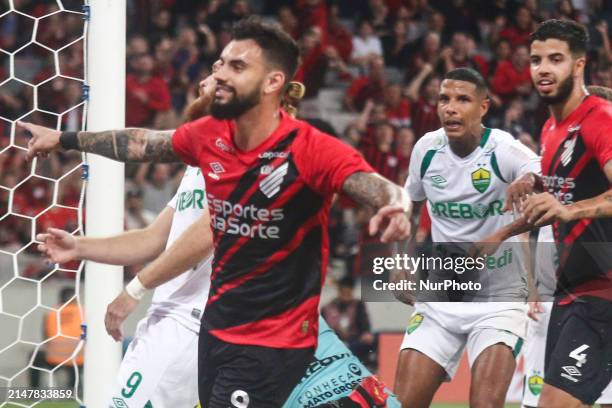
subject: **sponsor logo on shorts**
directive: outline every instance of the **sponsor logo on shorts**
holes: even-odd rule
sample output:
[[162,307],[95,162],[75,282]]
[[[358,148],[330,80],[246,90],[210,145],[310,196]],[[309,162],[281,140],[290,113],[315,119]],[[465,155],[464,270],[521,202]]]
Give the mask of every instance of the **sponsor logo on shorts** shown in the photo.
[[408,334],[410,334],[416,330],[421,324],[424,318],[423,314],[418,313],[420,314],[415,314],[410,320],[407,327],[406,332]]
[[487,190],[491,182],[491,173],[487,170],[483,168],[479,168],[471,173],[471,177],[472,183],[474,187],[478,192],[483,193]]
[[544,378],[539,375],[533,375],[528,378],[528,386],[529,390],[532,394],[536,396],[540,394],[544,383]]

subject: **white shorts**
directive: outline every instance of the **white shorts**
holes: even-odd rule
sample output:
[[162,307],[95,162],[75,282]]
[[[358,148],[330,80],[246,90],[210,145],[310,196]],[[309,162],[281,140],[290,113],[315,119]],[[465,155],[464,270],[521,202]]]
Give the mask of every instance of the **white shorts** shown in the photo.
[[428,303],[417,303],[407,329],[400,349],[414,349],[426,355],[444,368],[447,374],[447,380],[452,379],[458,367],[463,351],[467,347],[469,365],[473,365],[480,353],[490,346],[501,343],[506,344],[516,356],[520,350],[526,330],[527,308],[525,304],[512,302],[466,303],[447,302],[443,303],[430,302]]
[[[537,407],[544,380],[544,366],[546,342],[548,326],[553,303],[545,301],[542,305],[543,312],[538,315],[539,321],[534,321],[529,319],[524,351],[525,375],[525,385],[523,393],[523,406]],[[612,404],[612,382],[604,391],[596,403],[599,404]]]
[[143,319],[138,323],[135,334],[121,363],[116,384],[111,397],[110,407],[121,408],[143,408],[147,403],[154,408],[192,408],[198,404],[197,364],[198,334],[170,318],[152,315]]

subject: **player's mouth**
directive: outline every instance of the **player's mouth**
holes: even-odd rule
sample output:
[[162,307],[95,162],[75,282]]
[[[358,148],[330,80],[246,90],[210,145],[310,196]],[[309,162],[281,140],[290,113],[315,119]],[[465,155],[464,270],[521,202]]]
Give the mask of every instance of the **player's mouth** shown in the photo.
[[553,91],[555,83],[552,79],[545,78],[537,81],[536,86],[539,92],[542,93],[548,93]]
[[445,130],[453,132],[457,131],[462,128],[463,124],[462,121],[454,119],[450,119],[452,120],[445,120],[443,124]]
[[217,85],[215,89],[215,97],[218,98],[230,95],[234,93],[234,91],[232,87],[230,87],[222,85]]

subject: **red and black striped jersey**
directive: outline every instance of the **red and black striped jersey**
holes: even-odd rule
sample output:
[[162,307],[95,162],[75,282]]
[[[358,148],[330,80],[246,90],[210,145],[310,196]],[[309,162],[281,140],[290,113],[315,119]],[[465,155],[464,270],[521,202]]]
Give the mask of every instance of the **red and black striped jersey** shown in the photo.
[[[551,116],[544,125],[542,131],[542,172],[545,188],[565,205],[597,196],[609,190],[610,184],[603,170],[604,165],[612,158],[612,104],[596,96],[588,96],[575,110],[559,123]],[[558,281],[556,295],[566,301],[570,301],[578,296],[594,296],[612,299],[612,219],[607,218],[599,219],[582,219],[567,223],[553,223],[553,229],[559,253]]]
[[257,147],[248,151],[241,151],[234,142],[235,123],[207,117],[182,125],[173,136],[173,149],[187,164],[200,167],[204,173],[214,239],[214,256],[210,291],[201,327],[224,342],[283,348],[315,347],[318,327],[318,304],[327,264],[329,248],[327,229],[328,214],[333,194],[339,191],[347,177],[356,172],[372,172],[371,168],[357,151],[340,141],[281,111],[281,121],[276,130]]

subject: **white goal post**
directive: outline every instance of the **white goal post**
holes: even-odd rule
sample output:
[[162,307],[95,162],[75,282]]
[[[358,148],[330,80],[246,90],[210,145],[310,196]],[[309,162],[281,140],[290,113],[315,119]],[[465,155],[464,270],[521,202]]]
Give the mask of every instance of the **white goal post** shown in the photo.
[[[86,81],[89,86],[89,102],[87,120],[87,130],[92,131],[125,127],[125,80],[126,0],[89,0],[89,31],[87,37],[87,58]],[[115,383],[121,357],[121,344],[116,342],[105,332],[104,317],[107,306],[123,288],[123,267],[88,262],[86,266],[85,287],[85,321],[87,325],[87,339],[85,343],[84,394],[84,403],[87,408],[104,408],[108,406],[109,391]],[[124,219],[124,164],[90,154],[86,157],[89,165],[89,176],[86,193],[86,236],[105,236],[117,234],[123,231]]]

